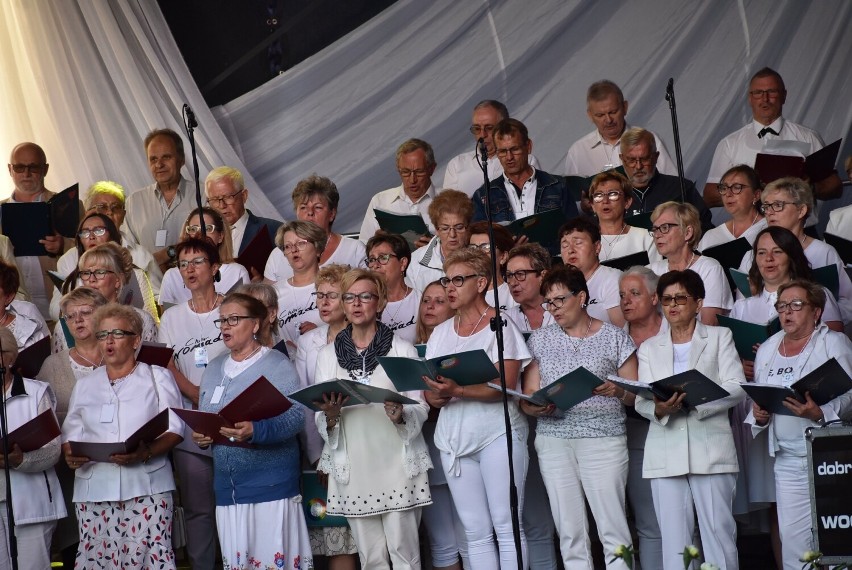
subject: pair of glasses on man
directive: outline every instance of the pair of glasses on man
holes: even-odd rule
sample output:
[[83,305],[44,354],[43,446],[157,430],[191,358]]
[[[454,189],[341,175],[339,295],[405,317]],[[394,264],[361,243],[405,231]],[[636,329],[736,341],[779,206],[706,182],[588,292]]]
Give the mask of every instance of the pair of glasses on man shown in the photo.
[[82,229],[77,235],[82,239],[89,239],[92,237],[100,237],[104,236],[107,232],[107,228],[104,226],[98,226],[93,228]]
[[231,327],[237,326],[242,320],[247,319],[254,319],[255,317],[244,315],[230,315],[230,316],[217,319],[213,321],[214,325],[217,329],[221,329],[222,325],[226,324]]
[[97,340],[106,340],[110,335],[113,339],[118,340],[128,337],[136,336],[136,332],[119,329],[113,329],[111,330],[101,330],[95,332],[95,336]]
[[233,205],[237,201],[237,197],[244,191],[240,190],[229,195],[218,197],[208,197],[206,201],[208,206],[218,207],[222,207],[224,205]]
[[33,163],[29,164],[11,164],[12,170],[16,173],[23,173],[27,171],[31,174],[40,174],[43,170],[46,165]]
[[124,206],[119,203],[111,204],[101,203],[90,205],[86,212],[104,213],[105,214],[121,212],[125,210]]

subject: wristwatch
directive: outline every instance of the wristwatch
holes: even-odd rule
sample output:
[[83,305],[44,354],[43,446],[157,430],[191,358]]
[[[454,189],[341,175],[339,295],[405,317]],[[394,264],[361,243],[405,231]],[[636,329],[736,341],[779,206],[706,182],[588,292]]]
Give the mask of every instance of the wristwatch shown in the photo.
[[175,259],[176,257],[176,249],[174,245],[172,245],[167,247],[167,254],[170,259]]

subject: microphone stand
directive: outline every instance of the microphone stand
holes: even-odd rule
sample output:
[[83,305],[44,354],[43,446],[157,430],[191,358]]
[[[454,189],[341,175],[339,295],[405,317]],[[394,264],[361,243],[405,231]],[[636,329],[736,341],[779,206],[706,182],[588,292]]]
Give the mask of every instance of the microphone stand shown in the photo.
[[493,245],[490,249],[495,316],[490,322],[490,326],[496,337],[498,356],[498,366],[502,398],[509,470],[510,509],[512,521],[513,535],[517,558],[518,570],[523,570],[523,556],[520,529],[519,502],[513,467],[513,445],[506,382],[503,332],[504,322],[501,317],[499,296],[496,284],[498,267],[493,229],[493,216],[490,198],[490,191],[488,173],[488,161],[487,150],[484,139],[480,137],[477,144],[479,152],[478,161],[483,173],[485,196],[485,208],[488,225],[489,242]]
[[196,118],[192,110],[188,104],[183,104],[183,116],[184,124],[190,145],[195,182],[196,192],[195,194],[197,206],[199,213],[199,222],[202,239],[206,239],[206,226],[202,210],[202,202],[200,186],[198,161],[194,134],[194,130],[198,125]]
[[6,489],[6,498],[7,524],[9,544],[9,553],[11,561],[11,566],[13,570],[18,570],[18,556],[17,539],[15,533],[15,527],[14,510],[12,500],[11,475],[11,468],[9,464],[8,433],[8,426],[6,404],[6,367],[2,359],[2,341],[0,341],[0,378],[2,378],[2,405],[0,405],[0,423],[2,423],[2,454],[4,461],[4,474]]
[[673,78],[670,78],[667,85],[665,98],[669,105],[671,113],[671,118],[675,145],[676,161],[681,192],[681,202],[685,203],[685,180],[681,147],[680,143],[678,123],[676,109],[676,104],[673,85],[674,81]]

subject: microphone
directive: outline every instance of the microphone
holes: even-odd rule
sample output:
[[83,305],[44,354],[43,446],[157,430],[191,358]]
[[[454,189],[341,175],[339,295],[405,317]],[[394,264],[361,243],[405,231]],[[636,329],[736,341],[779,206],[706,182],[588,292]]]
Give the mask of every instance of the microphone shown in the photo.
[[486,162],[488,158],[487,153],[487,148],[485,142],[485,137],[480,137],[477,142],[477,147],[479,151],[482,160]]
[[190,128],[194,128],[198,126],[197,120],[191,108],[188,104],[184,104],[183,107],[184,113],[185,113],[189,129]]
[[666,89],[666,101],[670,101],[670,99],[673,94],[673,85],[674,81],[673,78],[669,78],[668,83]]

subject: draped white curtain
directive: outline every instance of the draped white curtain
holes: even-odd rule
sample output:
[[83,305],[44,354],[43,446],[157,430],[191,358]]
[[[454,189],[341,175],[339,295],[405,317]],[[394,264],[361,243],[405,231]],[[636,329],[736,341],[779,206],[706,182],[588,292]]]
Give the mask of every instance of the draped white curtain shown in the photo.
[[[196,133],[201,180],[212,167],[227,164],[242,169],[253,187],[255,183],[214,120],[186,66],[155,0],[2,0],[0,4],[0,149],[6,156],[15,144],[28,140],[43,146],[51,166],[45,185],[58,190],[78,181],[83,189],[100,179],[112,179],[124,185],[126,193],[151,183],[142,142],[146,133],[155,128],[169,127],[183,134],[181,115],[183,102],[192,106],[202,127]],[[259,213],[275,214],[273,206],[259,191],[251,195],[251,207]],[[0,186],[4,197],[12,193],[11,181]],[[187,143],[188,163],[183,175],[193,179]]]
[[817,129],[828,143],[850,132],[852,77],[848,70],[852,47],[852,1],[840,0],[813,2],[766,0],[669,0],[588,2],[573,0],[401,0],[325,50],[253,91],[210,112],[204,104],[154,0],[2,0],[0,8],[0,152],[25,139],[44,145],[52,167],[47,180],[52,189],[111,177],[132,190],[150,182],[140,141],[149,129],[166,126],[181,131],[180,108],[185,101],[193,107],[202,126],[197,133],[202,178],[213,165],[228,164],[242,169],[250,179],[252,209],[258,214],[293,216],[289,195],[296,181],[316,171],[335,180],[343,195],[336,230],[357,230],[371,194],[397,184],[394,150],[407,137],[421,137],[434,145],[439,163],[435,181],[439,187],[447,159],[473,147],[467,129],[472,106],[482,98],[499,98],[529,126],[535,153],[545,169],[559,174],[569,145],[592,128],[585,114],[585,90],[592,81],[607,77],[621,85],[630,103],[628,122],[656,130],[674,156],[669,110],[663,96],[667,78],[674,77],[686,175],[702,185],[717,141],[750,120],[745,91],[750,74],[767,64],[785,77],[789,94],[784,114],[789,119]]

